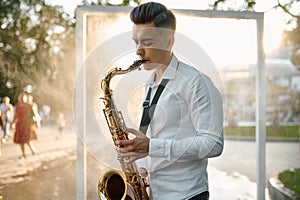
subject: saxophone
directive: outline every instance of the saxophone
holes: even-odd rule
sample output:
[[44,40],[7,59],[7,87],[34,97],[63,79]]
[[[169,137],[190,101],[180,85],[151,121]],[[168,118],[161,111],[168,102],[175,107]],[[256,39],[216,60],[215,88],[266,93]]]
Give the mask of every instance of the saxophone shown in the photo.
[[[136,164],[134,162],[129,164],[125,163],[124,159],[119,156],[116,156],[119,162],[122,170],[124,174],[117,170],[111,169],[106,172],[100,177],[98,185],[98,196],[100,200],[105,200],[103,199],[112,200],[130,199],[135,200],[148,200],[150,199],[146,191],[146,185],[143,180],[139,174]],[[128,133],[126,129],[125,123],[121,112],[117,110],[116,106],[113,100],[112,90],[111,90],[109,85],[112,78],[117,75],[125,74],[137,69],[140,69],[140,65],[145,61],[143,60],[137,60],[130,66],[125,70],[120,69],[122,68],[114,68],[107,73],[104,77],[101,82],[101,87],[104,93],[103,101],[105,107],[103,110],[113,141],[116,147],[116,141],[123,140],[128,140]]]

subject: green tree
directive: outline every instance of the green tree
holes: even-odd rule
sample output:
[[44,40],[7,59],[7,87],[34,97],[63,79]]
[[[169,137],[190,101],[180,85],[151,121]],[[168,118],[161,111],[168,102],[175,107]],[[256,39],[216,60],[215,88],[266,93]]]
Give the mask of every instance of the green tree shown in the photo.
[[[130,0],[123,0],[119,2],[121,3],[116,4],[112,4],[110,0],[82,0],[82,4],[85,5],[96,5],[113,6],[129,6],[130,4]],[[140,0],[133,0],[134,3],[139,4],[140,4]]]
[[284,40],[285,44],[293,46],[291,54],[291,59],[292,63],[296,65],[298,68],[299,71],[300,69],[300,16],[295,16],[293,20],[290,21],[290,23],[294,23],[291,21],[295,21],[296,26],[291,30],[287,31],[285,31],[284,38]]
[[[66,14],[61,7],[46,4],[44,0],[0,0],[0,26],[1,30],[0,35],[0,97],[7,96],[11,97],[13,105],[17,102],[17,95],[22,91],[26,91],[32,93],[36,102],[40,105],[48,104],[54,112],[62,111],[66,112],[71,111],[72,107],[75,76],[75,19]],[[109,0],[83,0],[81,4],[86,5],[112,5]],[[130,4],[130,0],[124,0],[117,6],[126,6]],[[139,0],[134,0],[135,4],[139,4]]]
[[[12,102],[16,104],[16,98],[19,92],[26,90],[31,93],[39,104],[45,104],[49,105],[53,108],[61,109],[63,108],[70,109],[68,101],[64,101],[68,96],[72,97],[73,86],[75,71],[74,51],[75,47],[75,20],[70,18],[60,7],[47,5],[43,0],[0,0],[0,24],[1,28],[0,37],[0,57],[1,61],[0,66],[0,96],[8,95],[12,98]],[[73,50],[69,51],[70,47]],[[72,57],[72,59],[67,58]]]

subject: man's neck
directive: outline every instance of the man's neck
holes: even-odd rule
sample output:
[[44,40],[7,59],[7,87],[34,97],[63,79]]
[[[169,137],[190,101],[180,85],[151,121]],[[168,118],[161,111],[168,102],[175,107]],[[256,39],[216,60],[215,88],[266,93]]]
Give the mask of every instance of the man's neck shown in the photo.
[[154,83],[155,82],[160,82],[162,76],[165,71],[169,65],[172,59],[173,55],[173,53],[171,53],[165,64],[162,64],[155,69]]

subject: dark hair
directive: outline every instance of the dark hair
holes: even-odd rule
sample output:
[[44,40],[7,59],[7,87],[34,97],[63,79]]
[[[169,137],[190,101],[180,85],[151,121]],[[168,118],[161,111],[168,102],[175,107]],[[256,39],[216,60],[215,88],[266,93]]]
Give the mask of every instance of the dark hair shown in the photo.
[[147,2],[149,3],[142,4],[136,7],[131,11],[130,16],[131,19],[134,24],[138,24],[153,23],[155,27],[158,27],[170,29],[174,31],[176,30],[176,18],[172,11],[168,9],[163,5],[159,3],[155,2]]

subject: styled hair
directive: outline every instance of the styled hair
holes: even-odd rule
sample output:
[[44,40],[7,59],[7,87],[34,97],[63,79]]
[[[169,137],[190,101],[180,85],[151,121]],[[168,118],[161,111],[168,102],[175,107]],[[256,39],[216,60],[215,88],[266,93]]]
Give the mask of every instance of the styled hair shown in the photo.
[[155,27],[158,27],[170,29],[174,31],[176,30],[176,18],[172,11],[168,9],[163,5],[159,3],[155,2],[147,2],[149,3],[142,4],[132,9],[131,13],[130,14],[131,21],[135,24],[140,24],[153,23]]

